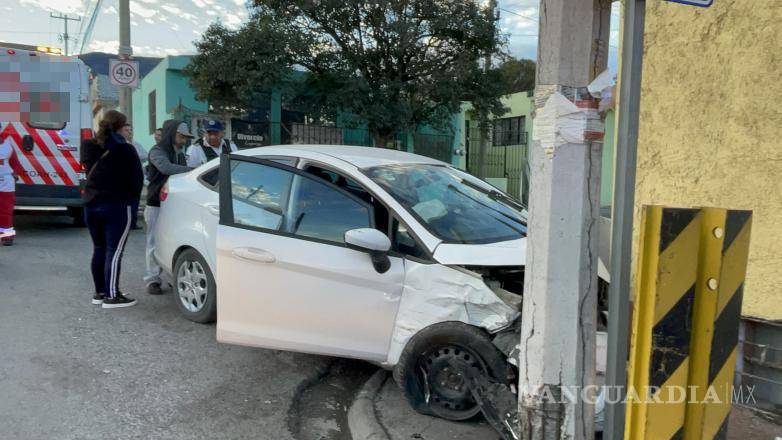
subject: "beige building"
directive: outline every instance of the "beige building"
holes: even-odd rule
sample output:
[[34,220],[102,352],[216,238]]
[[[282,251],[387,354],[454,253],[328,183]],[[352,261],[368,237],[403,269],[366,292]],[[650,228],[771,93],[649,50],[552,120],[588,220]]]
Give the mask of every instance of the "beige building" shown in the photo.
[[636,204],[636,223],[643,203],[688,207],[709,206],[736,209],[748,209],[754,212],[748,268],[744,289],[742,313],[744,317],[737,370],[737,383],[756,386],[755,398],[773,412],[778,412],[782,400],[782,81],[782,2],[778,0],[716,0],[710,8],[700,8],[663,1],[647,2],[645,42],[639,129]]
[[782,320],[782,141],[782,2],[775,0],[731,1],[717,0],[708,10],[661,1],[647,2],[645,48],[638,147],[637,188],[636,199],[638,207],[649,203],[688,207],[707,206],[753,210],[754,214],[748,270],[742,311],[745,316],[770,320]]
[[110,83],[108,75],[99,75],[92,75],[90,79],[90,98],[93,121],[92,125],[93,129],[97,131],[99,122],[102,120],[106,112],[110,110],[118,110],[119,104],[118,91],[118,87]]

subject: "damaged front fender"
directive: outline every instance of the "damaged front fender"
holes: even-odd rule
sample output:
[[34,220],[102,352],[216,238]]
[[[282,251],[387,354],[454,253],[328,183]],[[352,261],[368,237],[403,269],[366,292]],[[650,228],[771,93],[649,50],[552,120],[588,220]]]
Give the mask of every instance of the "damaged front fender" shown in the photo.
[[425,264],[407,260],[405,282],[392,336],[387,363],[390,367],[396,364],[406,344],[417,332],[433,324],[449,321],[457,321],[485,329],[492,334],[511,325],[519,316],[519,312],[499,298],[487,285],[480,274],[455,266],[445,266],[438,264]]

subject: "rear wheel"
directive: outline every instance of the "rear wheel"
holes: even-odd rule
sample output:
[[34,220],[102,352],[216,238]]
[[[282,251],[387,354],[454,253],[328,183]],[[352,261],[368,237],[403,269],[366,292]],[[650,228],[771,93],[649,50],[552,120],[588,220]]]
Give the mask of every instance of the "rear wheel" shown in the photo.
[[175,299],[181,313],[189,320],[200,323],[206,323],[213,322],[216,318],[216,286],[214,277],[205,260],[195,249],[187,249],[180,254],[176,261],[174,272],[175,276]]
[[416,411],[428,415],[435,415],[448,420],[465,420],[473,417],[481,411],[473,397],[461,370],[453,365],[465,365],[476,370],[481,374],[503,383],[508,380],[508,368],[504,357],[493,344],[485,332],[475,327],[459,322],[446,322],[433,325],[421,331],[407,344],[394,371],[395,380],[400,385],[407,400]]

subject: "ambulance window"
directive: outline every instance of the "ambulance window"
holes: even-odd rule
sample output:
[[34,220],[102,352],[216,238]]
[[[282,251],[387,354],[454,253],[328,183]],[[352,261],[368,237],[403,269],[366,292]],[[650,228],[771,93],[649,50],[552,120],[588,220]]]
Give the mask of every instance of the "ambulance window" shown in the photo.
[[[66,122],[70,120],[70,113],[71,93],[66,91],[53,91],[41,90],[39,91],[31,91],[22,98],[22,104],[29,105],[29,119],[27,123],[31,128],[50,130],[60,130],[65,128]],[[65,87],[61,76],[52,71],[52,83],[49,85],[58,88]],[[59,77],[59,85],[57,82]]]

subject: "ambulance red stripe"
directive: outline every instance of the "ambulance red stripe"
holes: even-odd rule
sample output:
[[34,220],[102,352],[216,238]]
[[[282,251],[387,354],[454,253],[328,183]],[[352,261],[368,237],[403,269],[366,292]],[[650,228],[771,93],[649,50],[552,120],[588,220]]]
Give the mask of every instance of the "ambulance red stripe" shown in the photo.
[[[0,132],[0,141],[1,141],[9,137],[11,137],[14,142],[11,147],[18,151],[18,154],[20,163],[24,160],[21,158],[22,152],[17,143],[16,147],[14,144],[17,140],[12,136],[13,128],[7,128],[11,126],[9,122],[8,126]],[[23,183],[31,185],[35,183],[31,177],[26,173],[22,173],[20,176],[23,182]]]
[[[58,150],[67,161],[70,165],[73,170],[77,173],[81,172],[81,167],[79,163],[73,156],[72,152],[68,150]],[[55,130],[46,130],[46,132],[51,138],[56,145],[64,145],[63,140]]]
[[51,185],[55,185],[55,183],[51,178],[48,173],[31,152],[26,151],[22,146],[22,138],[10,122],[3,131],[3,133],[7,133],[16,143],[17,148],[27,160],[28,160],[45,184]]
[[[25,173],[21,173],[20,178],[22,179],[23,183],[31,185],[34,183],[31,177]],[[15,142],[15,140],[10,134],[10,130],[7,128],[0,132],[0,142],[8,137],[12,137]],[[15,150],[21,150],[12,144],[12,148]],[[16,153],[21,155],[21,152]]]
[[43,153],[57,174],[62,180],[65,185],[74,186],[74,183],[68,174],[63,168],[37,130],[31,127],[28,132],[33,138],[36,145]]

